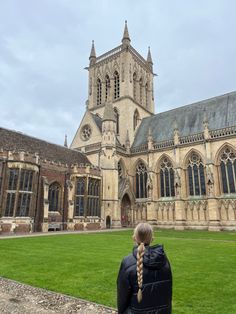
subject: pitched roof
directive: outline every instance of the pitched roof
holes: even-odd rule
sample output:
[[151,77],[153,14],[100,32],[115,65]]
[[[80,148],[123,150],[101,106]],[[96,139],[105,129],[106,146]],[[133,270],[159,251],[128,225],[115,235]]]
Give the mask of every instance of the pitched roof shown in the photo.
[[136,134],[132,147],[136,147],[146,143],[149,129],[150,127],[154,142],[159,142],[172,139],[175,126],[177,125],[181,137],[203,132],[203,128],[204,114],[208,121],[210,130],[214,130],[236,125],[236,92],[232,92],[226,94],[205,100],[158,114],[143,119]]
[[40,139],[32,137],[28,135],[11,130],[6,129],[4,128],[0,128],[0,148],[7,150],[22,150],[26,151],[30,153],[38,153],[40,158],[58,162],[70,164],[75,163],[82,163],[87,164],[85,163],[91,164],[87,158],[83,153],[55,144],[50,143]]
[[93,117],[94,121],[99,129],[101,132],[102,130],[102,118],[100,117],[96,114],[91,113],[92,117]]

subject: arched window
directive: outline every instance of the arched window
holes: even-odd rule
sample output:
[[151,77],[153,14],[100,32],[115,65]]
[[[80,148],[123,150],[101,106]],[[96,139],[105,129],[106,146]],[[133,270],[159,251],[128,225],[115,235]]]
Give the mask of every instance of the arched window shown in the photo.
[[229,194],[230,193],[235,193],[236,191],[236,153],[231,149],[232,148],[226,147],[220,156],[220,160],[221,178],[223,193]]
[[133,75],[133,97],[135,101],[137,99],[137,95],[136,86],[137,76],[135,72]]
[[114,110],[116,121],[116,133],[119,134],[119,114],[117,108],[114,108]]
[[120,84],[119,75],[117,71],[115,71],[114,76],[114,99],[116,99],[120,97]]
[[146,108],[148,108],[148,83],[146,83],[145,88],[145,96],[146,104]]
[[59,211],[60,209],[60,186],[57,182],[53,183],[49,186],[49,193],[48,197],[49,205],[49,211]]
[[173,166],[171,162],[168,158],[164,157],[161,162],[160,167],[160,181],[161,193],[161,197],[171,197],[175,196],[174,181],[174,171]]
[[192,153],[189,159],[188,164],[187,170],[188,172],[189,190],[189,194],[193,196],[204,195],[206,194],[205,177],[204,165],[199,155],[195,153]]
[[135,130],[137,126],[140,119],[138,110],[136,109],[134,113],[133,120],[133,129]]
[[144,163],[143,162],[139,162],[136,168],[136,198],[147,198],[147,169]]
[[141,77],[139,82],[140,96],[140,104],[144,103],[143,102],[143,81]]
[[105,101],[109,100],[108,99],[108,94],[110,86],[110,79],[108,75],[106,75],[105,80]]
[[102,96],[102,84],[100,79],[98,77],[97,82],[97,105],[100,105],[101,104]]

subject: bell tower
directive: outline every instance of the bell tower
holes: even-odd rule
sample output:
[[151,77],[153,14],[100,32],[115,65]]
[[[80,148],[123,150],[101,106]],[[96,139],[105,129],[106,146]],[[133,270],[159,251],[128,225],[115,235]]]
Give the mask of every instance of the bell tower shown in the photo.
[[111,106],[115,112],[116,124],[116,135],[121,145],[125,145],[128,130],[131,146],[133,141],[135,133],[141,120],[146,117],[151,116],[154,112],[153,77],[154,77],[153,68],[153,64],[150,49],[149,47],[148,51],[147,59],[144,59],[131,45],[131,41],[126,20],[121,44],[115,48],[99,56],[96,56],[94,41],[92,44],[89,60],[89,65],[86,69],[88,70],[89,87],[88,94],[88,110],[94,114],[98,114],[102,119],[104,111],[104,107],[108,99],[109,88],[111,95]]

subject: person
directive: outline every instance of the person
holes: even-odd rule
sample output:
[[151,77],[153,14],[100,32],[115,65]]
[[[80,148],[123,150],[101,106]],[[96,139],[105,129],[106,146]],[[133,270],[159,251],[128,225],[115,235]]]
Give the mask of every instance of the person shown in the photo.
[[162,245],[157,244],[151,247],[150,244],[153,239],[153,231],[151,225],[147,223],[139,223],[134,231],[133,238],[137,245],[133,248],[133,253],[129,255],[122,260],[117,280],[117,298],[118,314],[171,314],[172,308],[172,278],[171,267]]

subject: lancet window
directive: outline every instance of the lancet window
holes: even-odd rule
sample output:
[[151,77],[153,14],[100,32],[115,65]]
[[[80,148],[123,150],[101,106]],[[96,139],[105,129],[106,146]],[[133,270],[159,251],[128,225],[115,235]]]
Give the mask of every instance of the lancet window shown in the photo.
[[144,103],[143,102],[143,82],[141,77],[139,83],[140,97],[140,104]]
[[135,130],[137,126],[140,119],[139,114],[137,108],[134,113],[133,120],[133,129]]
[[145,88],[145,98],[146,104],[146,108],[148,108],[148,83],[146,83]]
[[60,190],[61,192],[60,186],[56,181],[49,186],[49,193],[48,197],[49,203],[49,211],[59,211],[60,209]]
[[25,217],[29,216],[30,207],[33,195],[33,178],[34,172],[30,170],[14,168],[10,168],[8,171],[8,178],[7,189],[6,193],[7,193],[4,216],[13,217],[17,216],[21,217]]
[[117,71],[115,71],[114,76],[114,99],[116,99],[120,97],[120,82],[119,75]]
[[136,86],[137,76],[135,72],[133,75],[133,97],[135,101],[137,98],[137,93]]
[[187,170],[188,174],[189,190],[189,194],[192,196],[197,196],[204,195],[206,194],[205,175],[204,166],[202,161],[199,155],[195,153],[193,153],[189,158]]
[[114,108],[114,110],[116,121],[116,133],[119,134],[119,114],[117,108]]
[[136,168],[136,198],[147,198],[147,169],[144,163],[143,162],[139,162]]
[[102,84],[100,79],[98,77],[97,82],[97,105],[100,105],[102,101]]
[[173,166],[171,162],[168,158],[164,157],[161,162],[160,167],[160,181],[161,193],[161,197],[171,197],[175,196],[174,181],[174,171]]
[[231,149],[232,148],[226,147],[222,153],[220,157],[220,162],[221,178],[221,182],[223,193],[229,194],[230,193],[235,193],[236,191],[236,153]]
[[108,100],[108,96],[110,85],[110,79],[108,75],[106,75],[105,80],[105,100],[107,101]]

